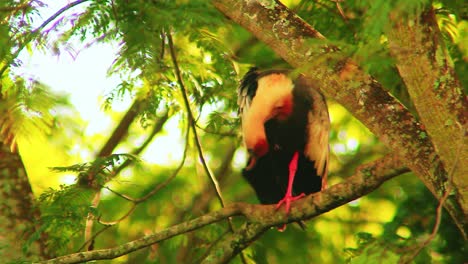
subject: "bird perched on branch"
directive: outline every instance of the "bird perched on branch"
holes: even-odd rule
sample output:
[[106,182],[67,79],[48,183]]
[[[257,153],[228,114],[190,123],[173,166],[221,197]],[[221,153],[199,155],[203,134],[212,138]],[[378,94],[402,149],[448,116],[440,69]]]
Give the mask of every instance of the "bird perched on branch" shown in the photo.
[[266,204],[277,204],[277,209],[284,203],[287,215],[290,210],[291,202],[311,193],[320,191],[326,184],[329,150],[328,142],[330,125],[328,111],[324,97],[318,91],[313,88],[313,84],[301,75],[292,79],[292,72],[287,70],[274,70],[260,71],[256,68],[251,68],[242,79],[238,91],[238,102],[242,125],[243,140],[249,155],[247,166],[243,170],[242,174],[254,189],[261,203]]

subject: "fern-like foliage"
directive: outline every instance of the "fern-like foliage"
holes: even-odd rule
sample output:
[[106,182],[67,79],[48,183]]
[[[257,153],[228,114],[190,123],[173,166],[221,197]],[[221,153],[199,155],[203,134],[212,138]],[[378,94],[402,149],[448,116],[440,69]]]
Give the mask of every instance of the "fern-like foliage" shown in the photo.
[[72,247],[77,240],[82,234],[88,213],[98,214],[95,208],[90,207],[89,202],[93,193],[91,189],[82,187],[75,185],[62,185],[57,189],[50,188],[42,194],[37,200],[41,210],[40,228],[33,233],[28,239],[25,248],[29,247],[35,240],[39,239],[42,233],[46,233],[48,237],[47,246],[52,249],[58,254],[77,249]]
[[40,238],[42,233],[46,233],[48,237],[47,243],[49,248],[53,248],[56,253],[63,253],[75,250],[79,245],[80,238],[84,229],[86,220],[89,213],[93,215],[99,215],[97,208],[91,207],[89,203],[94,193],[93,188],[101,187],[108,179],[112,174],[116,167],[126,160],[138,161],[139,160],[136,156],[129,154],[113,154],[106,157],[98,158],[91,162],[76,164],[69,166],[51,168],[52,171],[59,172],[72,172],[78,175],[76,184],[72,185],[62,185],[57,189],[50,188],[40,195],[38,202],[41,211],[40,226],[29,238],[24,248],[28,248],[32,243]]
[[41,83],[36,81],[27,81],[19,77],[14,80],[5,77],[0,80],[0,136],[0,140],[9,145],[12,150],[16,149],[17,138],[29,138],[38,135],[44,135],[49,133],[54,125],[55,121],[53,111],[55,106],[67,104],[65,99],[50,93],[48,87]]
[[96,188],[98,189],[110,179],[113,175],[113,173],[117,167],[127,160],[135,161],[139,161],[138,157],[134,155],[126,153],[121,154],[112,154],[108,156],[104,157],[99,157],[95,160],[91,162],[76,164],[69,166],[59,167],[55,167],[49,168],[53,171],[58,172],[72,172],[77,174],[77,185],[79,186]]

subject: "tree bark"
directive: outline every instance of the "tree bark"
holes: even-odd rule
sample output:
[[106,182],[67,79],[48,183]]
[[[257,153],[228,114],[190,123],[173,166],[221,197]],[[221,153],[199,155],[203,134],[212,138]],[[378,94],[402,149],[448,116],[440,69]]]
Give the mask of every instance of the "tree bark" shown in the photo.
[[7,145],[0,141],[0,240],[0,250],[1,260],[7,262],[12,261],[32,259],[36,260],[47,257],[45,242],[45,238],[42,234],[39,239],[34,242],[23,252],[23,248],[30,235],[39,228],[38,220],[40,214],[39,209],[34,206],[34,198],[24,165],[18,153],[12,153]]
[[[363,71],[335,46],[325,41],[324,36],[279,2],[268,1],[236,0],[212,0],[213,5],[228,17],[249,31],[267,45],[292,66],[301,70],[322,93],[333,98],[341,104],[366,126],[390,149],[404,160],[406,164],[423,182],[432,193],[439,199],[447,191],[448,174],[423,125],[400,103],[381,86],[374,78]],[[464,214],[461,205],[463,201],[460,195],[454,195],[449,197],[444,205],[465,238],[468,238],[468,218]]]
[[392,17],[394,24],[390,33],[389,46],[392,56],[396,58],[398,70],[405,83],[412,101],[427,132],[449,175],[453,190],[462,208],[464,218],[468,220],[468,165],[468,148],[464,146],[468,140],[467,126],[468,110],[468,104],[460,83],[456,76],[453,63],[444,44],[443,39],[438,27],[434,9],[432,7],[422,13],[419,18],[408,18],[396,15]]

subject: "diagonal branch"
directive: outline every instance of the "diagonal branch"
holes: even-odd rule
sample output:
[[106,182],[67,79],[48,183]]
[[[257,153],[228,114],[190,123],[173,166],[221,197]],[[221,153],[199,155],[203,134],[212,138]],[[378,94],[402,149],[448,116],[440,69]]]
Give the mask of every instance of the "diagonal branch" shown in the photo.
[[[326,41],[324,36],[279,2],[247,0],[211,0],[212,4],[225,15],[249,31],[266,44],[280,56],[291,65],[301,70],[316,88],[326,95],[333,98],[343,106],[374,133],[389,149],[401,156],[408,166],[423,182],[428,189],[439,199],[445,191],[448,178],[442,162],[425,130],[423,125],[399,102],[390,94],[371,76],[363,71],[334,45]],[[468,238],[468,223],[464,222],[460,204],[464,203],[455,196],[449,196],[444,206],[450,214],[464,236]]]
[[390,154],[380,159],[357,168],[356,174],[348,178],[345,182],[334,185],[324,191],[310,195],[305,198],[298,201],[291,209],[291,214],[288,219],[282,211],[274,211],[275,205],[265,206],[265,209],[256,209],[255,206],[248,207],[243,213],[250,222],[245,223],[242,228],[222,241],[212,249],[211,254],[207,257],[203,263],[225,263],[252,243],[260,235],[269,228],[283,224],[297,221],[310,219],[366,195],[376,189],[384,182],[396,176],[409,171],[397,157]]
[[134,122],[135,118],[138,116],[139,112],[141,106],[144,101],[140,99],[136,99],[127,111],[111,135],[106,142],[97,155],[97,157],[104,157],[110,155],[118,144],[127,136],[130,125]]
[[[167,121],[169,118],[169,112],[167,108],[164,113],[159,117],[153,126],[152,130],[145,140],[141,145],[137,147],[131,152],[132,154],[137,156],[146,149],[147,146],[151,143],[154,138],[162,129],[164,125]],[[129,166],[132,162],[133,161],[128,159],[120,165],[115,171],[115,175],[117,175],[125,168]]]
[[[437,23],[435,11],[431,6],[416,17],[412,16],[408,18],[394,14],[391,18],[393,23],[389,36],[389,51],[396,60],[396,65],[401,77],[405,83],[412,101],[447,171],[453,171],[453,195],[460,197],[460,205],[463,210],[463,217],[468,223],[468,182],[466,177],[468,173],[468,166],[458,166],[454,170],[457,157],[466,165],[468,161],[468,148],[464,146],[459,153],[456,146],[468,143],[468,134],[464,132],[468,127],[468,101],[461,85],[456,75],[455,70]],[[446,143],[451,141],[456,141],[455,145]]]
[[334,185],[323,191],[306,197],[294,203],[289,216],[282,211],[275,211],[275,205],[256,205],[241,203],[233,203],[217,211],[209,213],[194,219],[165,229],[161,231],[121,245],[113,248],[76,253],[41,262],[42,263],[76,263],[94,260],[112,259],[152,245],[175,236],[196,230],[210,224],[221,221],[233,216],[244,216],[247,221],[242,228],[220,240],[212,249],[205,261],[207,263],[222,263],[233,258],[267,229],[279,225],[312,218],[345,204],[369,193],[376,189],[384,182],[396,176],[409,171],[395,155],[388,155],[380,159],[360,167],[355,175],[348,177],[344,182]]

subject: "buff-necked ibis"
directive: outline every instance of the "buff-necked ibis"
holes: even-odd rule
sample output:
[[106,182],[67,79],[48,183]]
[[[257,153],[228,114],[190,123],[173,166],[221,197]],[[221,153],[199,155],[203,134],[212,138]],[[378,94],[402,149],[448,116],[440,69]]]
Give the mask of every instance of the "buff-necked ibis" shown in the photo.
[[328,142],[330,125],[328,111],[324,96],[314,89],[313,84],[301,75],[291,78],[292,72],[287,70],[274,70],[260,71],[256,68],[251,68],[245,75],[241,81],[238,90],[238,96],[239,111],[241,118],[243,139],[249,155],[247,165],[241,173],[254,189],[261,204],[277,204],[277,208],[284,204],[288,215],[290,210],[291,202],[311,193],[320,191],[326,184],[329,150]]

